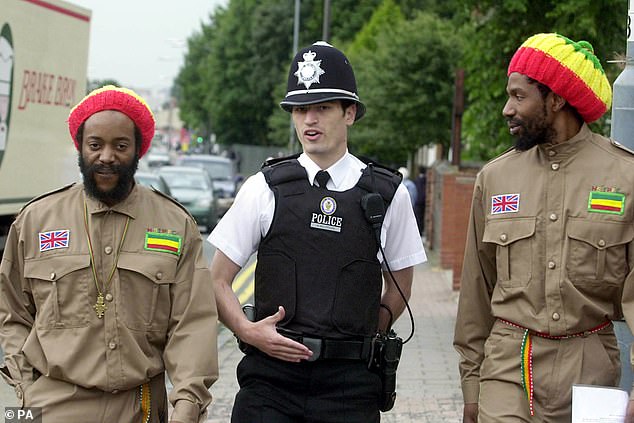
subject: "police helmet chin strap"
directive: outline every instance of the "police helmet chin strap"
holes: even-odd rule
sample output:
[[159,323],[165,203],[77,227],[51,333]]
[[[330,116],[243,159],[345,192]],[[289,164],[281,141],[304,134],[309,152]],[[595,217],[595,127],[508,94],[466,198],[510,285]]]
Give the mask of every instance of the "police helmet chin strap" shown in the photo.
[[[371,182],[374,192],[368,193],[363,196],[361,200],[361,206],[364,211],[365,217],[372,227],[374,232],[376,241],[389,274],[392,280],[404,302],[410,318],[411,326],[411,332],[403,344],[407,343],[413,336],[415,329],[413,314],[409,305],[408,301],[394,276],[387,260],[381,242],[381,229],[385,214],[385,205],[382,196],[376,191],[376,187],[373,163],[368,163],[370,174]],[[381,303],[381,307],[385,308],[390,313],[390,319],[386,332],[389,333],[393,322],[393,312],[385,305]]]

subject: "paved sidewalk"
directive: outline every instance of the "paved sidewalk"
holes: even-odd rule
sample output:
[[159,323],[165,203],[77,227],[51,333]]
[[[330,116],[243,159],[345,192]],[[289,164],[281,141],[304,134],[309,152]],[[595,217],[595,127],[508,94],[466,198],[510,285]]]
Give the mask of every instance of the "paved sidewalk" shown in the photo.
[[[458,356],[452,346],[452,342],[458,294],[451,291],[451,272],[437,267],[435,254],[431,254],[430,262],[415,267],[413,290],[410,305],[414,315],[416,330],[414,337],[404,347],[397,375],[397,400],[394,409],[382,415],[382,423],[431,423],[460,422],[462,418],[462,397],[460,389],[458,369]],[[211,389],[214,399],[209,411],[208,423],[227,423],[229,419],[233,398],[238,389],[235,373],[236,366],[243,355],[238,350],[232,336],[224,329],[220,335],[219,345],[220,377]],[[394,326],[398,333],[404,339],[408,336],[410,329],[409,317],[405,313]]]

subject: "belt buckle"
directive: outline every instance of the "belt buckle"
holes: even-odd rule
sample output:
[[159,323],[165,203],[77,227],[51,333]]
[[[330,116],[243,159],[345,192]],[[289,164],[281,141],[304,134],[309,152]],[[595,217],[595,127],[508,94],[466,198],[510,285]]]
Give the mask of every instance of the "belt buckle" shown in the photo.
[[306,360],[310,362],[318,360],[321,356],[323,343],[321,338],[314,338],[303,336],[301,342],[304,345],[310,349],[313,353],[311,357]]

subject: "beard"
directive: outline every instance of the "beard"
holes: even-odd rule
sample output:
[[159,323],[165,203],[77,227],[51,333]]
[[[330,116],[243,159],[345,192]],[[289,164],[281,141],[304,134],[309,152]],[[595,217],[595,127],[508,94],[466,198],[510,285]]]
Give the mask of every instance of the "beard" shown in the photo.
[[[127,197],[134,182],[134,175],[137,169],[139,161],[139,157],[137,153],[130,164],[112,165],[113,166],[98,164],[88,165],[81,154],[79,154],[78,163],[83,177],[85,192],[93,198],[109,205],[113,205],[122,201]],[[118,175],[118,179],[115,187],[107,191],[101,190],[98,186],[95,178],[95,174],[104,170],[112,172]]]
[[552,126],[547,123],[546,120],[547,112],[544,105],[544,109],[542,115],[536,117],[529,121],[513,118],[508,120],[509,124],[513,124],[521,128],[520,133],[517,137],[515,143],[515,149],[519,151],[526,151],[539,144],[542,144],[550,142],[555,139],[556,133]]

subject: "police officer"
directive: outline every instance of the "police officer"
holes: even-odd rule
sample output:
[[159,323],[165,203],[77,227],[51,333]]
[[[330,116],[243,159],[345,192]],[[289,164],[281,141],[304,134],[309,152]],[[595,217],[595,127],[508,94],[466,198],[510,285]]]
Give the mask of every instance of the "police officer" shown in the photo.
[[[380,418],[378,402],[381,387],[379,376],[367,369],[371,338],[379,330],[385,330],[403,311],[405,304],[389,275],[382,284],[381,264],[390,266],[396,281],[409,298],[414,265],[426,260],[407,192],[398,175],[376,165],[367,165],[347,151],[347,128],[364,115],[365,108],[357,93],[353,70],[342,52],[324,42],[318,42],[299,51],[290,66],[287,95],[280,104],[292,117],[303,152],[297,157],[275,161],[247,180],[239,192],[233,205],[208,238],[217,248],[211,267],[220,320],[250,347],[236,370],[240,388],[234,403],[232,422],[378,422]],[[246,318],[232,289],[233,278],[257,249],[258,259],[255,274],[255,323]],[[371,226],[362,207],[368,194],[379,195],[380,206],[388,204],[382,225]],[[385,256],[380,255],[374,228],[379,232]]]
[[619,352],[610,320],[621,318],[622,308],[627,321],[634,321],[634,200],[634,154],[617,143],[591,131],[587,124],[598,119],[610,108],[611,88],[599,61],[587,41],[576,42],[558,34],[536,34],[526,40],[515,53],[508,68],[507,101],[502,111],[510,132],[516,139],[515,147],[485,165],[476,177],[462,278],[454,344],[461,357],[460,366],[464,399],[464,422],[492,422],[509,421],[570,422],[572,384],[616,386],[619,380]]
[[167,403],[164,373],[168,373],[173,384],[170,400],[174,407],[170,423],[195,423],[204,420],[211,397],[208,389],[217,377],[216,329],[217,319],[213,290],[202,251],[202,240],[195,221],[179,204],[158,192],[135,184],[133,179],[139,159],[148,151],[154,132],[154,118],[146,102],[131,90],[107,86],[92,92],[71,110],[68,122],[71,135],[79,152],[79,164],[85,183],[66,187],[36,199],[22,209],[11,227],[0,269],[0,341],[5,353],[6,367],[0,369],[1,376],[15,388],[20,406],[40,408],[45,422],[167,422]]

